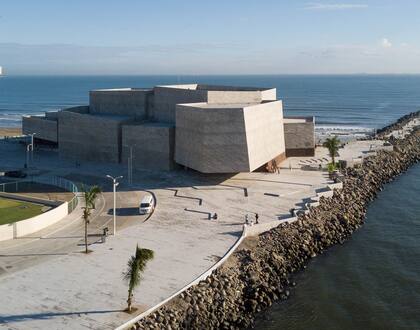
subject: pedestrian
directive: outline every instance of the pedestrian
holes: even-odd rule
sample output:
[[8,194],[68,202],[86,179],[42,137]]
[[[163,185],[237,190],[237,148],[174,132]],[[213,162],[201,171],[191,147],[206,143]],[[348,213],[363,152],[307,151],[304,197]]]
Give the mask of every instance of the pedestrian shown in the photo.
[[248,225],[249,225],[249,217],[247,213],[245,216],[245,224]]
[[218,216],[217,213],[214,213],[213,218],[215,220],[217,220]]
[[295,212],[295,208],[291,208],[289,211],[292,217],[296,215],[294,214]]
[[257,212],[255,215],[255,223],[258,224],[259,223],[258,218],[259,220],[259,216]]
[[289,161],[289,170],[292,171],[292,168],[291,161]]

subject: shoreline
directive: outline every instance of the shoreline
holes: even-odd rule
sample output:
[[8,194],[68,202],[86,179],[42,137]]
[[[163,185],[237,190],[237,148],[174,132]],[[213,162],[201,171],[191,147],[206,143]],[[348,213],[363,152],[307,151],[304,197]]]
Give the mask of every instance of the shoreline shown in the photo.
[[[344,174],[343,189],[335,192],[333,197],[328,199],[321,198],[319,207],[312,208],[309,214],[299,216],[298,221],[291,224],[283,224],[255,238],[247,238],[244,242],[223,265],[204,281],[191,288],[133,326],[134,329],[151,329],[169,326],[173,329],[182,328],[201,329],[203,324],[210,328],[237,329],[252,327],[256,314],[265,310],[278,300],[286,300],[290,294],[290,288],[294,286],[293,275],[305,269],[308,261],[337,244],[342,244],[351,237],[352,233],[363,225],[367,207],[384,185],[416,163],[420,160],[420,130],[418,126],[412,133],[402,139],[388,138],[394,146],[394,151],[388,153],[384,151],[366,159],[362,167],[345,169]],[[378,131],[377,137],[384,139],[387,134],[399,129],[420,115],[420,111],[403,116],[392,124]]]
[[3,137],[13,136],[22,135],[22,131],[21,127],[0,127],[0,138]]

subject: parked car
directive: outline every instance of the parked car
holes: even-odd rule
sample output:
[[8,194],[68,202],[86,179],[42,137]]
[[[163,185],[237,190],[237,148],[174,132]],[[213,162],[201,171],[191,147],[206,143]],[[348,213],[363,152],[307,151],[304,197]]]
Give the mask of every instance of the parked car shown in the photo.
[[6,171],[4,174],[4,176],[8,177],[19,178],[24,178],[28,175],[26,173],[20,170],[17,170],[13,171]]
[[152,196],[150,195],[146,195],[148,196],[143,197],[139,206],[139,213],[142,214],[148,214],[152,212],[154,207],[154,200]]

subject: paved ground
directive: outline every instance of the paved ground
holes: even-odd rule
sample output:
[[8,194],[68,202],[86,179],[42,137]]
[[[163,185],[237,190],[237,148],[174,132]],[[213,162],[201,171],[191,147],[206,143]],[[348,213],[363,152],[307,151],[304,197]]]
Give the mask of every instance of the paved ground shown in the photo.
[[[375,153],[377,150],[390,148],[385,146],[383,140],[368,140],[364,141],[349,141],[338,151],[339,155],[336,157],[336,161],[340,160],[344,160],[351,163],[356,159],[364,158]],[[292,157],[287,159],[280,164],[280,166],[284,171],[290,168],[297,169],[311,168],[317,171],[320,164],[324,169],[331,160],[327,149],[323,147],[317,147],[314,157]]]
[[[125,322],[130,317],[120,311],[125,307],[126,287],[122,280],[121,274],[137,243],[155,251],[155,258],[149,265],[144,275],[144,280],[136,292],[136,303],[142,310],[152,306],[187,284],[214,264],[232,246],[239,236],[245,214],[259,214],[261,223],[288,216],[289,209],[301,203],[302,199],[315,195],[315,189],[325,186],[327,180],[325,172],[300,170],[303,165],[329,161],[326,149],[319,148],[315,157],[296,157],[285,161],[279,174],[245,173],[233,176],[205,175],[182,171],[171,173],[135,172],[134,183],[130,188],[123,181],[118,194],[118,236],[109,238],[105,244],[95,243],[99,237],[90,236],[91,249],[95,252],[88,255],[82,254],[83,230],[79,209],[59,223],[29,237],[0,243],[0,320],[10,329],[79,328],[111,328]],[[90,225],[90,234],[99,234],[105,226],[112,230],[112,197],[110,181],[105,178],[106,174],[117,175],[123,174],[127,170],[119,165],[108,165],[104,167],[88,163],[76,168],[73,163],[60,160],[53,151],[36,151],[33,173],[58,175],[79,183],[102,185],[104,192],[100,197]],[[23,146],[0,142],[0,153],[3,167],[14,168],[24,163],[25,155]],[[137,206],[142,197],[150,192],[158,199],[155,214],[147,222],[145,216],[138,215]],[[340,150],[340,158],[363,156],[371,147],[372,142],[354,142]],[[219,216],[217,221],[208,219],[216,212]]]
[[[148,266],[142,283],[135,293],[136,303],[143,310],[157,303],[191,281],[214,264],[234,243],[238,237],[246,213],[259,213],[261,222],[270,221],[288,214],[289,209],[314,193],[315,189],[324,186],[327,181],[325,172],[300,170],[307,163],[328,162],[326,149],[319,148],[315,157],[292,158],[283,162],[280,174],[248,173],[232,176],[202,176],[189,172],[162,173],[142,172],[135,173],[135,184],[129,188],[124,182],[119,188],[118,199],[118,236],[109,238],[105,244],[91,244],[92,253],[88,255],[80,253],[83,234],[80,210],[76,210],[69,217],[50,227],[29,237],[0,243],[0,327],[11,329],[94,329],[111,328],[125,322],[130,317],[121,311],[125,306],[127,288],[121,276],[129,256],[133,254],[136,244],[155,250],[155,258]],[[105,179],[105,174],[120,175],[127,171],[119,165],[99,166],[88,162],[76,168],[74,163],[61,160],[52,151],[36,151],[33,174],[48,174],[62,176],[74,181],[90,184],[100,184],[105,190],[99,199],[90,227],[90,234],[99,233],[105,225],[112,229],[112,218],[109,212],[112,204],[111,183]],[[22,166],[25,161],[25,147],[0,141],[1,171]],[[156,213],[148,220],[137,214],[138,201],[147,193],[155,194],[157,201]],[[371,142],[355,142],[340,150],[340,158],[355,158],[368,154]],[[209,214],[218,213],[218,221],[209,220]],[[90,243],[94,243],[98,237],[90,237]]]
[[[155,258],[149,265],[144,275],[144,280],[136,292],[136,303],[144,309],[152,306],[187,284],[214,264],[237,240],[246,213],[259,213],[261,222],[270,221],[288,214],[290,208],[301,202],[303,198],[315,195],[315,189],[326,185],[327,179],[323,172],[294,170],[281,170],[280,174],[246,173],[233,176],[204,176],[188,172],[163,173],[143,172],[136,173],[133,187],[128,187],[123,181],[118,194],[118,236],[109,238],[105,244],[92,244],[90,248],[95,252],[88,255],[81,254],[83,233],[79,209],[61,222],[29,237],[7,242],[0,242],[0,319],[9,329],[82,328],[111,328],[125,322],[130,317],[121,311],[125,306],[127,289],[121,275],[129,256],[133,254],[136,244],[155,250]],[[37,168],[45,174],[44,168],[51,165],[54,169],[51,174],[60,175],[75,181],[102,185],[105,191],[98,201],[94,218],[90,226],[90,233],[99,233],[104,226],[112,227],[112,217],[110,213],[112,202],[111,184],[104,178],[108,172],[112,175],[123,174],[124,168],[116,165],[102,168],[92,164],[83,164],[78,168],[44,152],[35,158]],[[138,203],[145,193],[153,193],[158,198],[155,214],[147,221],[137,213]],[[21,151],[18,146],[5,146],[0,144],[0,156],[7,160],[6,166],[13,167]],[[218,220],[209,220],[209,214],[218,213]],[[90,237],[91,243],[98,238]]]

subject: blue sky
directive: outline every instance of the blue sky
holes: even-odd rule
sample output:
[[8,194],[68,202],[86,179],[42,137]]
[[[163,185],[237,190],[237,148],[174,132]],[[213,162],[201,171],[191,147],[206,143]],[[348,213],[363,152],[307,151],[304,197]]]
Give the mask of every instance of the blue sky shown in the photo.
[[58,1],[44,0],[14,0],[0,2],[0,65],[11,74],[245,74],[388,73],[420,73],[420,1],[410,0],[355,1],[347,0],[340,1],[224,0],[201,1],[179,0],[156,0],[152,1],[130,0],[109,1],[87,0]]

